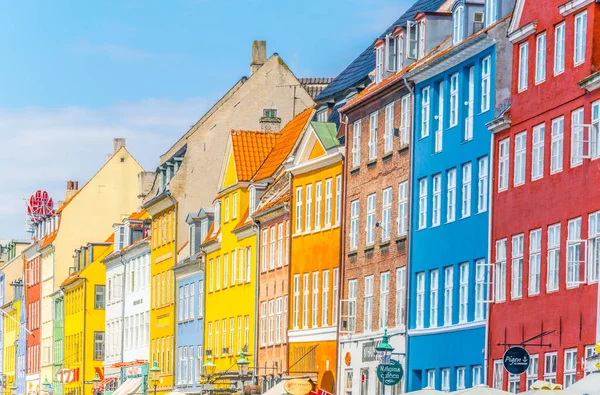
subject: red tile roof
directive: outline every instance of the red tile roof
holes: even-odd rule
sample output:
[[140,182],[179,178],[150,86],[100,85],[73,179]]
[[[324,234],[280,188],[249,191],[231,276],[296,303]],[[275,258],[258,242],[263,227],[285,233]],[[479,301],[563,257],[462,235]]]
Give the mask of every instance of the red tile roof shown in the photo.
[[210,229],[208,231],[208,235],[202,243],[203,244],[216,240],[220,233],[221,229],[219,228],[220,229],[216,232],[214,232],[214,221],[211,225]]
[[144,219],[144,217],[147,213],[148,212],[144,209],[132,214],[129,218],[129,219],[136,220]]
[[261,206],[253,215],[259,215],[264,212],[280,204],[291,201],[291,192],[287,190],[284,194],[276,199]]
[[249,218],[249,211],[247,208],[246,210],[242,216],[241,216],[240,220],[233,230],[234,231],[238,230],[239,229],[250,223],[251,221]]
[[45,237],[40,247],[40,249],[44,248],[52,243],[55,239],[58,233],[58,231],[56,231],[51,234]]
[[254,131],[231,130],[231,140],[237,176],[238,181],[250,181],[252,177],[263,163],[265,159],[275,144],[281,133]]

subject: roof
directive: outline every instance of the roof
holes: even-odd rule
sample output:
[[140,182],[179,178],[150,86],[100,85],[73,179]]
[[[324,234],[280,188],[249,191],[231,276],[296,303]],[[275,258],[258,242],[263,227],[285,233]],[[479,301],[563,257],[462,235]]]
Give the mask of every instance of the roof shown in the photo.
[[208,235],[202,243],[203,244],[216,240],[219,234],[220,234],[221,228],[218,229],[217,232],[214,232],[214,221],[206,234]]
[[313,99],[319,95],[327,86],[327,85],[333,81],[333,78],[322,78],[316,77],[318,78],[300,78],[298,79],[300,83],[311,97]]
[[129,216],[129,219],[134,220],[140,220],[145,218],[143,218],[147,213],[147,211],[143,209]]
[[[318,101],[323,100],[357,84],[365,79],[375,67],[375,57],[374,46],[372,43],[326,87],[315,99]],[[417,12],[430,12],[438,10],[447,0],[417,0],[408,10],[385,31],[380,37],[384,37],[391,32],[397,26],[405,26],[407,21],[412,19]]]
[[277,141],[273,148],[269,153],[264,162],[253,178],[254,181],[259,181],[271,177],[279,167],[286,159],[292,150],[305,127],[307,123],[312,117],[314,106],[312,106],[299,114],[286,125],[280,132],[281,136]]
[[51,234],[45,237],[40,247],[40,249],[42,249],[51,244],[55,239],[58,233],[58,231],[56,231]]
[[336,125],[332,123],[318,122],[315,121],[310,123],[312,127],[319,139],[325,150],[328,150],[339,145],[339,142],[336,136],[337,134],[337,130]]
[[265,212],[280,204],[291,201],[291,193],[290,191],[286,191],[286,192],[276,199],[261,206],[257,209],[253,215],[254,216],[256,217]]
[[282,133],[254,131],[231,130],[231,142],[235,163],[236,173],[238,181],[250,181],[260,167]]
[[251,222],[249,219],[249,211],[250,210],[246,209],[239,222],[235,227],[233,230],[234,231],[235,231],[242,228]]

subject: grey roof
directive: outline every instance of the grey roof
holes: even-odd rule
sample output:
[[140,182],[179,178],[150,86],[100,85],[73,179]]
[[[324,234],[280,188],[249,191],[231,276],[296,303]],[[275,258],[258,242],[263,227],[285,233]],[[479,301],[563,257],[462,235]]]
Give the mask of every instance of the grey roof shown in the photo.
[[[375,56],[373,43],[364,51],[344,70],[317,96],[315,100],[320,101],[325,99],[362,82],[375,67]],[[408,10],[385,31],[380,37],[384,38],[388,34],[393,31],[396,26],[404,26],[408,20],[412,20],[418,12],[430,12],[437,11],[447,0],[417,0]]]
[[300,78],[298,79],[300,83],[305,89],[310,96],[314,99],[327,87],[327,85],[333,81],[333,78],[329,77],[325,78],[326,77],[315,77],[311,78]]

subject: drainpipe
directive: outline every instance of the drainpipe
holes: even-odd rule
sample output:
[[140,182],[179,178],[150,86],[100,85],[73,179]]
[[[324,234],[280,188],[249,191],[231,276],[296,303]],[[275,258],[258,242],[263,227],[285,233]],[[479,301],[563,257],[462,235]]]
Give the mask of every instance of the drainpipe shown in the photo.
[[[260,242],[259,240],[260,234],[259,222],[256,221],[252,223],[252,227],[254,228],[256,233],[255,242],[255,250],[256,264],[254,265],[256,274],[255,275],[255,305],[254,326],[255,331],[256,329],[256,325],[258,312],[259,300],[259,265],[260,263],[258,257]],[[256,377],[256,372],[257,368],[256,363],[258,355],[258,342],[254,340],[254,364],[254,368],[252,369],[252,373],[253,379],[252,383],[254,386],[254,380]],[[242,387],[242,393],[244,393],[244,389]]]
[[85,394],[85,372],[86,374],[85,368],[86,360],[85,356],[86,332],[86,315],[87,317],[86,311],[87,289],[87,277],[84,281],[84,297],[83,302],[84,300],[83,313],[83,336],[82,348],[83,346],[82,355],[82,369],[83,371],[81,376],[82,380],[82,393]]
[[[177,253],[178,231],[178,204],[176,200],[171,196],[170,190],[166,190],[165,194],[174,205],[174,217],[175,221],[170,222],[174,227],[173,255],[174,259],[174,263],[177,263]],[[173,341],[171,345],[171,354],[169,355],[170,361],[168,361],[172,371],[171,375],[172,383],[172,390],[175,386],[175,370],[173,366],[174,356],[175,352],[176,338],[176,332],[177,334],[176,326],[175,311],[172,315],[173,331]],[[170,281],[172,287],[171,296],[171,303],[174,304],[174,289],[175,291],[174,276],[172,281]]]
[[[488,263],[492,260],[491,256],[492,250],[492,221],[493,217],[492,213],[493,203],[493,198],[494,172],[487,170],[491,177],[488,177],[488,194],[489,198],[488,217],[488,257],[487,261]],[[490,303],[485,310],[486,319],[485,332],[484,357],[483,372],[483,384],[487,383],[489,361],[488,360],[489,346],[488,348],[490,323],[490,309],[493,305]],[[489,168],[491,171],[494,158],[494,134],[492,131],[490,142],[490,150],[488,164]],[[488,279],[490,276],[492,271],[490,266],[488,266]],[[492,290],[488,288],[488,300]]]
[[[121,265],[123,269],[123,280],[121,286],[121,298],[122,296],[121,302],[122,306],[121,311],[121,334],[120,355],[121,353],[120,360],[122,362],[124,362],[124,343],[125,339],[124,336],[125,302],[125,284],[127,283],[126,278],[126,272],[124,263],[123,258],[123,254],[120,250],[120,259]],[[121,384],[123,381],[123,377],[121,377]],[[120,371],[118,376],[122,376]]]

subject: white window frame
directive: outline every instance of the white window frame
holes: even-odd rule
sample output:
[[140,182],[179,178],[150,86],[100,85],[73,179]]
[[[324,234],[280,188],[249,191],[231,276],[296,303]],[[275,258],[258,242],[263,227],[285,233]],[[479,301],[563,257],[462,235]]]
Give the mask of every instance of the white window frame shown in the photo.
[[322,208],[323,190],[322,181],[315,182],[315,217],[314,230],[321,230],[322,214]]
[[295,219],[295,233],[298,234],[302,233],[303,213],[303,187],[299,185],[296,190]]
[[454,46],[461,42],[464,38],[464,14],[465,8],[461,5],[454,10],[453,15],[453,29],[452,42]]
[[547,266],[547,276],[546,291],[551,292],[558,291],[559,285],[560,255],[560,247],[561,223],[551,225],[548,227]]
[[365,332],[370,332],[373,328],[372,324],[373,312],[373,297],[374,279],[374,275],[365,276],[364,295],[363,324],[364,324],[363,328]]
[[594,160],[600,158],[600,101],[596,101],[592,103],[591,118],[591,128],[589,128],[589,147],[590,159]]
[[522,299],[523,279],[523,267],[524,245],[524,234],[520,234],[512,237],[512,243],[511,280],[511,300]]
[[479,259],[475,261],[475,301],[474,320],[477,321],[485,319],[486,290],[488,285],[486,281],[487,271],[486,269],[487,267],[484,259]]
[[552,383],[556,383],[557,367],[558,363],[557,362],[557,352],[546,352],[544,355],[544,375],[543,380]]
[[453,266],[444,267],[444,326],[448,326],[452,325],[453,321],[453,294],[454,270]]
[[565,22],[561,22],[555,26],[554,37],[555,37],[554,50],[554,75],[556,76],[564,72],[565,68]]
[[376,214],[376,192],[367,196],[367,212],[365,232],[365,245],[368,246],[374,245],[375,241],[375,236]]
[[305,225],[304,232],[310,232],[312,228],[312,220],[313,198],[312,194],[313,186],[312,184],[305,185],[306,190],[305,203],[306,210],[305,217]]
[[394,118],[394,102],[390,102],[385,108],[385,121],[384,144],[384,154],[387,154],[393,151],[393,140]]
[[519,93],[527,90],[528,86],[528,74],[529,62],[528,57],[529,59],[528,53],[529,51],[528,42],[524,42],[519,45],[519,57],[518,80],[518,91]]
[[530,239],[529,246],[529,268],[528,291],[528,295],[531,296],[539,295],[541,290],[541,242],[542,228],[531,230],[528,238]]
[[449,223],[455,221],[456,215],[456,168],[452,168],[447,171],[447,197],[446,218],[446,222]]
[[390,272],[388,271],[380,274],[380,288],[379,311],[379,328],[388,328],[389,306],[389,294],[390,276]]
[[458,125],[458,121],[459,89],[459,73],[454,73],[450,78],[450,112],[449,127],[454,127]]
[[429,136],[430,118],[430,101],[431,103],[430,87],[424,87],[421,91],[421,133],[420,138],[424,138]]
[[403,327],[405,324],[406,295],[406,267],[401,267],[396,270],[396,314],[395,321],[397,327]]
[[592,213],[588,215],[588,260],[587,279],[588,283],[593,283],[597,282],[600,275],[600,211]]
[[528,132],[524,131],[515,135],[514,158],[514,165],[513,184],[515,187],[525,184],[526,167],[526,153],[527,137],[527,133]]
[[392,211],[392,187],[388,187],[383,190],[382,195],[383,200],[382,205],[382,214],[381,225],[380,225],[382,233],[381,234],[381,241],[384,242],[389,241],[391,236],[391,227],[392,221],[391,222]]
[[586,55],[586,46],[587,24],[587,10],[575,15],[574,21],[574,68],[584,63]]
[[354,169],[360,166],[360,159],[361,154],[360,150],[361,142],[361,120],[356,120],[353,125],[353,134],[352,157],[352,165]]
[[351,252],[352,251],[357,250],[358,246],[358,241],[359,213],[360,209],[359,200],[357,199],[352,201],[351,200],[350,208],[351,206],[350,215],[351,213],[350,222],[349,248]]
[[437,119],[437,128],[435,132],[434,147],[434,152],[437,153],[441,152],[443,148],[443,139],[444,117],[444,99],[445,93],[444,89],[445,85],[443,81],[438,84],[438,114],[435,118]]
[[377,111],[370,114],[369,120],[370,120],[369,124],[370,128],[368,147],[369,147],[369,154],[368,158],[370,162],[377,159],[378,143],[378,113]]
[[470,263],[467,262],[459,264],[459,323],[466,323],[468,320],[468,315],[469,311],[468,307],[469,293],[469,264]]
[[567,249],[566,270],[566,288],[577,288],[581,282],[581,270],[583,265],[585,270],[585,266],[586,262],[581,260],[582,253],[581,248],[582,242],[581,238],[582,224],[582,217],[578,217],[568,221]]
[[532,145],[532,162],[531,177],[532,181],[537,180],[542,178],[544,174],[544,155],[545,133],[545,124],[540,124],[533,127],[532,138],[533,138]]
[[488,158],[489,157],[485,156],[478,159],[478,213],[482,213],[487,211],[488,201]]
[[509,181],[509,172],[510,150],[510,138],[505,138],[499,142],[498,149],[498,192],[504,191],[508,189]]
[[551,143],[551,153],[550,174],[554,174],[562,171],[563,167],[564,151],[563,153],[564,147],[563,145],[564,141],[564,117],[560,116],[552,120]]
[[536,58],[535,81],[536,85],[541,83],[545,81],[546,77],[547,56],[546,51],[546,32],[536,35]]
[[506,273],[507,251],[506,249],[507,239],[502,239],[497,241],[496,242],[496,253],[495,274],[495,290],[494,295],[496,303],[506,302]]
[[563,385],[565,389],[571,385],[575,383],[576,379],[577,355],[577,348],[572,348],[564,351],[564,360],[563,381]]
[[[331,224],[333,196],[332,197],[333,189],[333,182],[332,178],[325,179],[325,209],[324,228],[330,228]],[[336,214],[336,222],[337,220],[337,212]],[[336,198],[337,200],[337,195]]]
[[471,187],[472,177],[472,164],[469,162],[462,165],[462,197],[461,212],[462,218],[470,217],[471,212],[471,197],[472,191]]
[[426,177],[419,180],[419,210],[418,229],[425,229],[427,225],[427,179]]
[[[481,62],[482,75],[481,80],[481,113],[488,111],[490,109],[491,91],[491,56],[486,56]],[[486,3],[490,1],[493,0],[488,0]]]
[[397,220],[398,224],[397,230],[398,236],[402,236],[407,234],[408,228],[408,181],[404,181],[399,184],[398,189],[398,216]]
[[502,390],[503,382],[503,376],[504,370],[503,361],[501,360],[495,360],[493,366],[493,388],[497,389]]
[[410,126],[411,124],[410,109],[412,98],[410,94],[402,97],[401,102],[401,112],[400,131],[400,135],[401,139],[400,144],[401,146],[405,146],[409,144],[410,138]]
[[581,165],[583,162],[584,154],[583,150],[584,146],[584,126],[583,128],[584,120],[584,108],[582,107],[572,111],[571,116],[571,143],[570,160],[571,168]]
[[425,299],[425,272],[420,272],[416,274],[416,309],[415,324],[416,328],[420,329],[424,327],[424,317],[425,309],[424,311]]
[[438,327],[438,316],[439,294],[439,269],[435,269],[430,271],[430,296],[429,298],[430,302],[429,323],[429,328]]
[[439,226],[441,221],[441,184],[442,180],[441,174],[438,173],[432,177],[432,227]]

